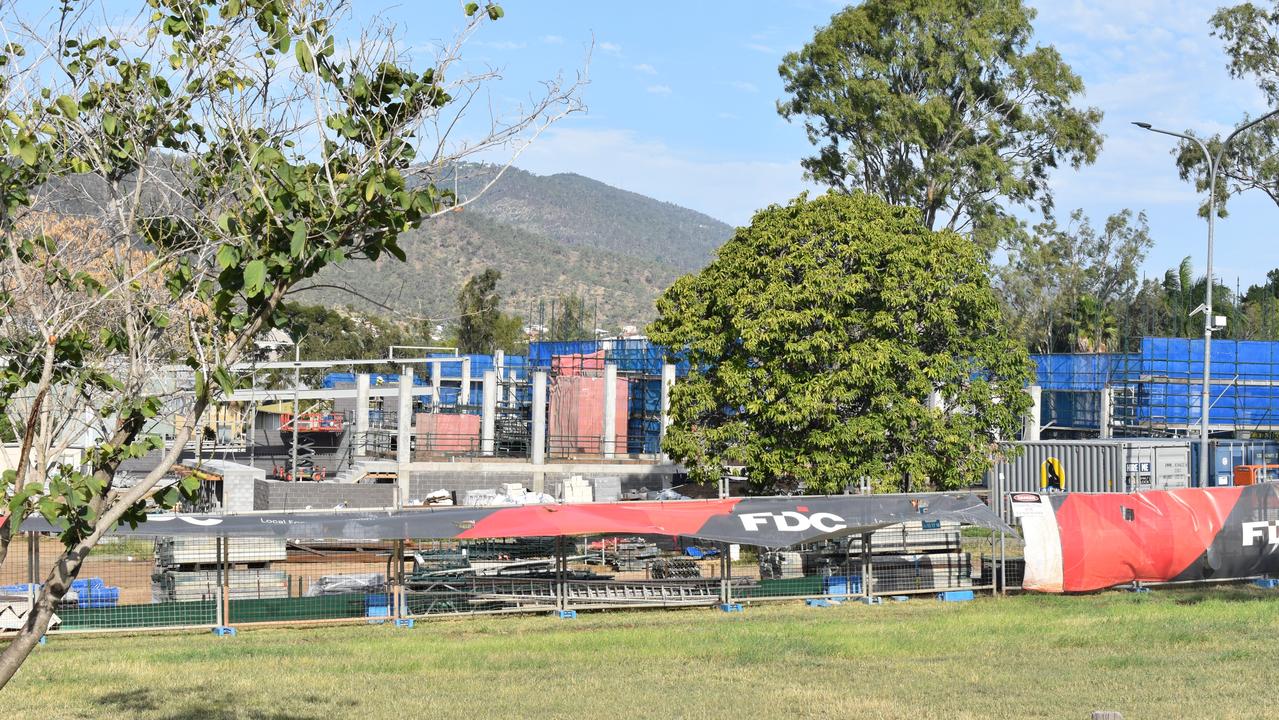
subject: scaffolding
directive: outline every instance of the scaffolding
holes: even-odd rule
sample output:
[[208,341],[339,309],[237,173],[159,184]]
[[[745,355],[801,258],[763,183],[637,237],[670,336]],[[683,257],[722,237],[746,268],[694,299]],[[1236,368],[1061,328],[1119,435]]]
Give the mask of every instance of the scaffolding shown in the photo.
[[[1115,437],[1180,437],[1197,434],[1202,417],[1203,341],[1172,338],[1141,338],[1138,352],[1124,353],[1036,355],[1037,381],[1042,390],[1041,428],[1048,434],[1100,433]],[[1279,342],[1216,340],[1212,344],[1208,417],[1211,434],[1238,437],[1279,432]]]

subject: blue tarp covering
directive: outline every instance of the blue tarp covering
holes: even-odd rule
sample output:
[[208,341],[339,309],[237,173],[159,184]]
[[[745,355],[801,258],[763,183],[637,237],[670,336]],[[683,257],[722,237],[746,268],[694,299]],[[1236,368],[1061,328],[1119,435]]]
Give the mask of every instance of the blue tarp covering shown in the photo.
[[[1116,415],[1125,422],[1137,424],[1194,425],[1200,421],[1202,401],[1203,341],[1177,338],[1142,338],[1139,353],[1031,355],[1036,364],[1037,381],[1044,391],[1044,425],[1081,428],[1098,427],[1099,416],[1096,392],[1107,386],[1124,388],[1125,396],[1116,400]],[[1279,425],[1279,342],[1217,339],[1212,344],[1211,425],[1240,428]]]
[[[347,372],[329,372],[322,381],[322,387],[326,389],[332,389],[343,386],[354,386],[356,380],[355,373]],[[399,374],[373,373],[370,378],[371,386],[399,384]],[[416,373],[414,373],[414,386],[422,386],[429,384],[427,379]]]
[[1036,365],[1037,382],[1045,391],[1057,390],[1096,391],[1123,378],[1130,367],[1134,365],[1139,355],[1123,353],[1095,353],[1091,354],[1036,354],[1030,356]]

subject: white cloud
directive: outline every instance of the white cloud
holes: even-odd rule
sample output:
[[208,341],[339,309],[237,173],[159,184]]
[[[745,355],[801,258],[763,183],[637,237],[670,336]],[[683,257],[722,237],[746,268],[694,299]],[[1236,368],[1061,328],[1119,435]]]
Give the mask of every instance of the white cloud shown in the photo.
[[597,47],[602,51],[614,55],[621,55],[622,49],[620,45],[607,41],[598,43]]
[[543,35],[540,39],[544,44],[557,45],[564,43],[564,37],[557,35]]
[[527,47],[527,43],[507,41],[475,41],[474,44],[478,46],[501,50],[515,50]]
[[648,93],[660,95],[667,95],[671,94],[672,90],[669,86],[663,84],[649,85],[646,89]]
[[749,43],[744,46],[748,49],[765,54],[772,55],[776,55],[777,51],[772,47],[758,43]]
[[651,65],[646,63],[642,63],[633,66],[634,70],[643,74],[656,75],[658,71]]
[[736,120],[740,119],[738,115],[732,113],[726,112],[720,112],[716,114],[719,119],[730,120]]
[[752,83],[738,80],[730,82],[729,85],[735,89],[745,92],[752,93],[758,92],[758,87]]
[[549,131],[525,151],[516,164],[535,173],[575,172],[615,186],[694,209],[734,225],[747,224],[755,211],[774,203],[785,203],[806,189],[813,189],[803,182],[799,161],[775,162],[744,159],[700,158],[695,151],[671,147],[660,141],[644,138],[629,130],[590,129],[558,127]]

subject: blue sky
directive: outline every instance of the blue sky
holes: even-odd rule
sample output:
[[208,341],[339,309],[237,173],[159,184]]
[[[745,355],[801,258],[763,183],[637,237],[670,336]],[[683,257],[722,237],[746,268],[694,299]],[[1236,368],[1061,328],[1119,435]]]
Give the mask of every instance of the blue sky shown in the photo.
[[[539,80],[583,68],[586,46],[595,44],[583,97],[590,111],[562,122],[526,151],[517,164],[536,173],[577,172],[623,188],[693,208],[733,224],[746,224],[755,209],[791,198],[805,188],[798,161],[811,150],[800,126],[784,122],[774,110],[782,89],[776,70],[783,53],[797,48],[844,3],[804,0],[789,2],[612,3],[505,0],[506,17],[475,35],[464,56],[470,68],[500,68],[504,80],[493,85],[490,100],[498,109],[526,96]],[[1108,214],[1127,207],[1148,212],[1155,244],[1145,268],[1154,277],[1189,254],[1202,272],[1206,224],[1195,215],[1197,199],[1192,188],[1178,179],[1170,155],[1171,139],[1138,131],[1128,121],[1144,120],[1175,129],[1217,131],[1264,107],[1263,98],[1250,83],[1229,79],[1219,42],[1209,35],[1207,19],[1220,2],[1182,0],[1038,1],[1037,42],[1055,45],[1086,82],[1085,103],[1103,109],[1106,140],[1100,162],[1081,171],[1058,171],[1053,178],[1059,216],[1081,206],[1099,225]],[[1217,274],[1230,284],[1260,282],[1266,270],[1279,266],[1275,227],[1279,209],[1260,194],[1233,200],[1231,218],[1218,224]],[[450,35],[459,23],[451,1],[380,6],[361,0],[359,18],[377,14],[396,25],[408,43],[425,48]]]

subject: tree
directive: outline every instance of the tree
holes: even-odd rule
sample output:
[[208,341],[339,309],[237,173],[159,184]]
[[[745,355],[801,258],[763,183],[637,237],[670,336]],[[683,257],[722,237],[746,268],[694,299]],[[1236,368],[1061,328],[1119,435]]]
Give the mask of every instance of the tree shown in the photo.
[[[1232,77],[1253,79],[1272,108],[1279,107],[1279,0],[1269,2],[1248,2],[1218,9],[1209,22],[1214,36],[1222,40],[1228,59],[1228,69]],[[1279,122],[1273,119],[1244,132],[1233,140],[1219,170],[1222,180],[1217,185],[1218,215],[1225,218],[1227,201],[1231,195],[1254,189],[1264,192],[1279,205]],[[1181,179],[1194,182],[1199,191],[1208,191],[1210,178],[1208,162],[1197,142],[1182,141],[1174,150]],[[1218,134],[1204,139],[1209,151],[1215,156],[1221,148],[1222,136]],[[1206,199],[1199,212],[1207,216],[1209,203]],[[1250,121],[1250,116],[1245,114],[1240,123]]]
[[[402,258],[398,234],[449,211],[453,199],[430,182],[440,168],[457,159],[456,143],[435,129],[456,127],[459,113],[491,74],[467,75],[455,67],[461,43],[483,24],[502,16],[499,6],[467,4],[469,22],[429,69],[402,66],[392,35],[375,31],[338,49],[343,5],[320,0],[152,0],[136,25],[103,26],[106,9],[68,0],[35,21],[6,4],[0,12],[7,44],[0,48],[0,144],[10,150],[0,174],[0,407],[19,438],[17,466],[2,476],[8,519],[0,528],[0,564],[24,520],[37,513],[57,528],[65,551],[53,562],[25,624],[0,655],[0,685],[8,682],[44,632],[55,609],[100,538],[121,523],[144,523],[147,506],[172,507],[192,486],[160,484],[210,407],[240,384],[240,363],[259,334],[281,324],[285,295],[327,266],[350,259]],[[575,86],[550,83],[546,97],[460,150],[478,153],[529,137],[575,106]],[[126,487],[115,484],[121,462],[154,451],[163,454],[155,469]],[[163,416],[188,418],[169,445],[148,430]],[[64,449],[82,448],[79,465],[61,463]]]
[[590,323],[587,317],[587,307],[585,298],[576,294],[568,294],[560,297],[556,302],[548,339],[552,341],[574,341],[594,339],[594,331],[589,327]]
[[[1204,304],[1206,296],[1206,278],[1202,276],[1195,278],[1191,257],[1185,257],[1178,267],[1166,271],[1163,283],[1166,307],[1169,311],[1167,327],[1168,333],[1176,337],[1193,338],[1201,336],[1203,327],[1203,316],[1191,315]],[[1216,337],[1231,338],[1238,337],[1239,327],[1237,310],[1234,304],[1234,292],[1219,282],[1215,282],[1213,288],[1213,314],[1227,317],[1227,327],[1214,333]]]
[[[280,325],[295,342],[300,342],[302,351],[309,360],[332,360],[356,358],[368,359],[388,356],[388,349],[393,345],[423,345],[429,338],[413,334],[408,328],[376,315],[360,312],[347,308],[332,308],[323,306],[286,303],[280,307]],[[329,370],[321,369],[313,371],[302,370],[302,377],[311,382],[321,379]],[[382,368],[370,367],[366,371],[399,372],[393,361]]]
[[762,210],[718,251],[717,258],[701,272],[681,278],[658,299],[659,318],[648,329],[653,341],[682,351],[695,370],[670,393],[672,426],[662,447],[702,482],[721,476],[725,466],[744,465],[751,482],[766,486],[802,484],[809,492],[832,492],[867,477],[879,491],[959,487],[975,482],[989,465],[994,443],[1018,431],[1030,401],[1024,389],[1034,374],[1026,350],[1005,328],[984,251],[952,231],[929,232],[915,209],[896,207],[860,192],[849,195],[833,193]]
[[500,308],[501,296],[497,289],[497,284],[501,277],[500,271],[489,268],[480,274],[471,276],[464,285],[458,297],[457,349],[463,353],[492,353],[496,347],[497,326],[501,316]]
[[1103,141],[1097,129],[1103,114],[1095,108],[1077,109],[1070,100],[1084,91],[1083,83],[1052,47],[1030,47],[1034,11],[1016,0],[869,0],[836,13],[803,49],[786,55],[779,69],[788,97],[778,103],[778,110],[787,120],[803,116],[809,141],[820,148],[818,154],[802,161],[809,178],[842,191],[863,190],[894,204],[916,207],[927,229],[946,228],[970,234],[988,247],[1005,239],[1018,224],[1000,204],[1052,208],[1048,173],[1061,162],[1077,167],[1094,161]]
[[1081,210],[1074,211],[1065,227],[1050,218],[1036,226],[1033,232],[1010,245],[1007,264],[998,270],[998,285],[1009,318],[1028,347],[1039,352],[1103,352],[1117,349],[1121,318],[1125,318],[1138,288],[1138,269],[1152,243],[1145,214],[1125,210],[1111,215],[1099,232]]

